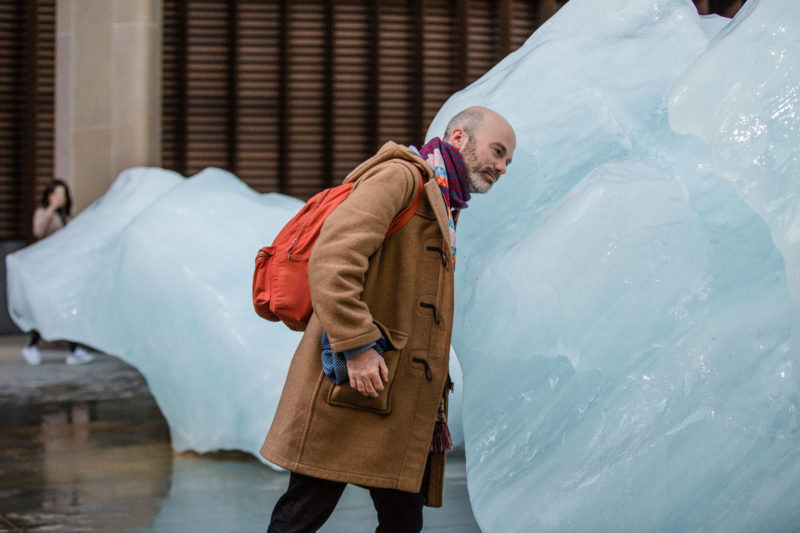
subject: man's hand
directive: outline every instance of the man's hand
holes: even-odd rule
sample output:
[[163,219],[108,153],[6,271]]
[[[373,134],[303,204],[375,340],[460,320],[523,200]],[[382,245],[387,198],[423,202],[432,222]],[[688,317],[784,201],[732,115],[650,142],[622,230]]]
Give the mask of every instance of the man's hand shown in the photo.
[[377,397],[379,392],[383,391],[384,387],[383,383],[388,381],[388,369],[383,359],[374,349],[370,348],[347,360],[347,366],[350,386],[366,396]]

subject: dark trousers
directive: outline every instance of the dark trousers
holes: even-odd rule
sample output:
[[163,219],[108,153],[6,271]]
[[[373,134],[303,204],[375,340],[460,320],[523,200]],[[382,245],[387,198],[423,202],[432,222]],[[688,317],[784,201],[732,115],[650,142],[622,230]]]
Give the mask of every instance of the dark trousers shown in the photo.
[[[275,505],[267,533],[309,533],[317,531],[329,518],[346,487],[346,483],[325,480],[291,472],[288,488]],[[414,493],[390,489],[368,488],[378,515],[378,526],[375,533],[419,533],[422,528],[422,508],[425,500],[422,492]]]
[[[32,330],[30,334],[29,339],[26,346],[36,346],[41,338],[40,334],[36,330]],[[70,352],[74,352],[77,347],[76,343],[70,341],[68,344]]]

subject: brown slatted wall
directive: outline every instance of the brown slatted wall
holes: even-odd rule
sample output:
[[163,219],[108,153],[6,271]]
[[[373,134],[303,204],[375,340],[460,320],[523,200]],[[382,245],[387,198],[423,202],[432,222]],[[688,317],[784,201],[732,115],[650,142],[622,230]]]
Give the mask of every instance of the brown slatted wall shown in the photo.
[[261,191],[276,191],[280,189],[280,133],[279,120],[281,100],[280,83],[281,24],[279,3],[250,0],[240,2],[238,26],[238,84],[237,88],[238,118],[237,145],[236,149],[237,175],[255,189]]
[[372,78],[370,55],[375,52],[370,50],[372,26],[370,4],[362,1],[351,1],[335,3],[333,37],[333,129],[332,133],[333,151],[333,181],[339,182],[359,163],[371,154],[377,140],[371,138],[372,134],[370,123]]
[[25,80],[23,72],[25,61],[25,42],[24,35],[25,13],[22,2],[0,2],[0,48],[3,52],[0,56],[0,238],[17,238],[23,234],[22,221],[23,205],[19,200],[21,195],[22,171],[21,157],[23,136],[22,111],[24,107],[24,92]]
[[184,24],[181,17],[181,2],[175,1],[166,1],[163,3],[162,72],[162,166],[184,174],[184,158],[182,153],[184,134],[184,122],[183,117],[185,89],[183,84],[184,78],[182,58],[184,54]]
[[37,51],[36,66],[37,70],[36,103],[35,156],[34,161],[35,171],[35,199],[39,199],[47,184],[53,179],[54,165],[55,75],[55,21],[56,11],[55,0],[37,0]]
[[511,51],[516,50],[524,44],[533,32],[539,25],[537,12],[532,2],[524,0],[514,0],[512,4],[511,23]]
[[48,181],[53,178],[55,37],[55,0],[18,0],[0,2],[0,108],[0,239],[22,239],[32,237],[31,217],[40,193]]
[[[424,63],[424,98],[423,121],[426,126],[434,119],[437,112],[450,95],[459,89],[457,81],[455,60],[456,56],[452,11],[448,0],[441,0],[427,2],[424,15],[423,51]],[[440,136],[444,134],[443,131],[436,134]]]
[[[386,140],[419,145],[430,121],[449,96],[480,76],[501,58],[501,48],[517,48],[533,30],[539,3],[516,0],[310,0],[241,0],[230,2],[207,0],[164,0],[163,165],[190,175],[207,166],[227,167],[259,191],[280,191],[304,198],[341,179]],[[501,42],[496,35],[500,26],[514,33]]]
[[221,0],[194,1],[188,2],[187,51],[186,111],[186,175],[192,175],[210,166],[229,167],[228,147],[229,137],[232,133],[229,128],[230,99],[229,84],[229,56],[231,49],[229,45],[229,3]]
[[498,27],[496,2],[485,0],[470,0],[467,23],[467,40],[468,44],[467,73],[468,83],[475,81],[488,71],[499,59],[499,46],[496,29]]
[[403,144],[419,143],[419,138],[413,128],[410,112],[415,103],[412,99],[413,85],[415,78],[421,76],[421,66],[413,64],[413,39],[420,37],[410,2],[402,0],[388,0],[380,4],[378,54],[379,70],[377,78],[379,110],[378,121],[378,136],[380,143],[390,139]]
[[290,178],[286,192],[292,196],[307,197],[324,187],[328,179],[323,174],[324,163],[321,156],[325,150],[323,143],[325,135],[324,125],[325,115],[325,39],[326,33],[325,12],[322,2],[288,3],[288,31],[287,42],[289,62],[287,73],[287,85],[286,90],[288,119],[287,124],[287,171]]
[[537,17],[542,24],[557,12],[568,0],[539,0],[537,3]]

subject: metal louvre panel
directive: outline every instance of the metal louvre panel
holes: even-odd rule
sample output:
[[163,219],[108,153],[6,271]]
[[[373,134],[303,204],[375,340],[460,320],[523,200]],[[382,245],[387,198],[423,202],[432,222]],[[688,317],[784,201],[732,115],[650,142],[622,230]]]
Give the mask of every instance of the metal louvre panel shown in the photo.
[[180,18],[179,7],[177,1],[164,1],[162,15],[163,25],[162,48],[162,115],[161,119],[162,127],[162,167],[184,173],[183,158],[179,148],[183,142],[183,135],[181,113],[185,91],[182,84],[181,66],[183,49],[182,26]]
[[520,0],[515,0],[512,4],[511,29],[511,45],[512,51],[517,49],[523,45],[533,32],[540,24],[537,19],[537,15],[536,10],[532,2]]
[[371,20],[370,6],[367,2],[350,0],[346,2],[336,2],[334,12],[332,68],[333,77],[332,164],[332,183],[340,183],[342,179],[362,161],[371,155],[377,142],[373,137],[373,129],[371,125],[371,91],[375,82],[371,68],[370,55],[376,52],[371,48],[372,32],[377,32],[376,21]]
[[468,44],[467,61],[467,73],[468,83],[472,83],[483,75],[496,63],[500,56],[496,28],[498,27],[496,3],[489,0],[470,0],[467,21],[467,40]]
[[35,200],[39,200],[46,186],[54,177],[55,92],[55,22],[56,11],[55,0],[37,0],[37,43],[36,66],[37,73],[36,94],[36,119],[35,142]]
[[55,0],[17,0],[0,4],[0,77],[0,239],[32,238],[31,217],[43,189],[53,177],[54,127],[55,41]]
[[229,136],[233,133],[229,130],[230,105],[229,74],[228,70],[230,50],[229,2],[196,0],[188,3],[187,23],[186,131],[186,175],[192,175],[210,166],[220,166],[230,170],[228,147]]
[[288,3],[288,14],[287,54],[289,59],[287,73],[286,101],[288,118],[286,126],[287,143],[286,166],[289,178],[286,190],[288,194],[305,198],[311,196],[327,185],[323,162],[325,132],[324,125],[326,108],[325,101],[326,80],[324,67],[326,55],[326,30],[324,6],[322,2]]
[[280,74],[281,33],[280,7],[274,2],[253,0],[240,3],[238,14],[238,39],[237,96],[238,109],[234,111],[238,114],[236,157],[238,176],[256,190],[263,192],[280,190],[280,126],[279,121],[281,101]]
[[[438,0],[426,2],[424,17],[424,48],[423,53],[424,61],[424,83],[423,87],[424,95],[423,120],[426,127],[430,124],[441,107],[450,95],[462,87],[457,87],[456,62],[456,42],[454,35],[456,30],[450,2],[446,0]],[[433,132],[437,136],[443,137],[445,131]]]
[[412,13],[410,2],[399,0],[381,2],[379,16],[378,71],[378,137],[381,143],[391,139],[402,144],[417,144],[419,140],[417,132],[413,131],[411,112],[415,104],[411,98],[412,86],[416,78],[422,75],[421,65],[414,64],[412,53],[415,38],[419,38],[420,30],[416,26],[417,22]]
[[[258,191],[281,191],[304,199],[337,182],[387,140],[419,145],[432,118],[450,95],[483,74],[511,47],[516,48],[531,32],[540,3],[509,0],[333,0],[235,0],[231,2],[208,0],[164,0],[163,165],[189,175],[211,165],[230,169]],[[503,39],[495,36],[502,29]]]
[[23,72],[25,55],[24,27],[25,15],[21,2],[0,2],[0,48],[3,52],[0,56],[0,239],[18,238],[23,234],[22,225],[24,207],[20,201],[20,191],[22,179],[21,142],[24,135],[23,127],[24,93],[25,81]]
[[539,24],[542,24],[553,15],[568,1],[566,0],[538,0],[538,12]]

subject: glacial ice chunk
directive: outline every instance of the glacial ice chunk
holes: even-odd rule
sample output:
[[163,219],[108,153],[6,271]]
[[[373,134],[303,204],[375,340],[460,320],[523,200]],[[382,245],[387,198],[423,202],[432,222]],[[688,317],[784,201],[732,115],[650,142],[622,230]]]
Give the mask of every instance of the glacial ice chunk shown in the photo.
[[[790,2],[750,2],[732,24],[722,17],[699,17],[691,1],[678,0],[571,0],[524,45],[443,106],[428,134],[440,135],[451,115],[468,105],[485,105],[510,118],[518,136],[514,162],[489,195],[474,198],[459,223],[459,268],[456,273],[456,322],[452,339],[464,372],[464,423],[469,489],[473,510],[483,531],[788,531],[800,529],[800,435],[798,431],[798,350],[790,342],[798,317],[797,245],[792,239],[798,201],[796,94],[798,7]],[[767,128],[747,141],[733,132],[743,117]],[[750,162],[758,156],[772,161],[763,165]]]
[[749,2],[725,30],[686,72],[674,90],[670,107],[670,122],[677,132],[694,134],[709,145],[710,161],[715,172],[732,182],[738,194],[769,226],[774,243],[786,262],[786,272],[794,306],[794,353],[800,353],[800,179],[800,64],[800,3],[789,0],[777,0],[772,2]]
[[123,172],[107,193],[63,229],[44,240],[7,257],[10,314],[22,329],[37,328],[45,338],[74,340],[118,356],[141,371],[168,422],[174,449],[204,452],[220,449],[239,449],[257,453],[275,409],[288,364],[299,337],[284,326],[266,322],[255,315],[249,298],[254,254],[300,206],[300,201],[277,195],[258,195],[229,173],[211,168],[188,180],[162,169],[137,168]]
[[[260,457],[258,453],[275,411],[289,364],[301,335],[278,323],[268,322],[255,315],[250,295],[255,252],[270,241],[303,202],[278,194],[257,194],[230,173],[212,167],[188,179],[164,169],[136,168],[123,171],[106,194],[56,234],[7,257],[9,311],[22,330],[38,329],[45,339],[70,339],[120,357],[141,371],[169,424],[174,449],[203,452],[224,449],[244,450]],[[459,417],[450,419],[455,440],[463,442]],[[453,398],[454,413],[460,412],[460,386]],[[454,375],[461,376],[455,360]]]

